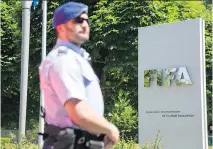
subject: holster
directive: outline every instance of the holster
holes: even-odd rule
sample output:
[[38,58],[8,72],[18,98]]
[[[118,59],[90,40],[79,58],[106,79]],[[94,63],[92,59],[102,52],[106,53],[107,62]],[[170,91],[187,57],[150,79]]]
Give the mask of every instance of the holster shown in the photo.
[[103,139],[104,141],[104,135],[94,135],[87,132],[79,129],[69,128],[60,128],[56,126],[52,125],[46,125],[43,136],[44,142],[44,143],[49,145],[52,146],[53,149],[104,149],[104,144]]

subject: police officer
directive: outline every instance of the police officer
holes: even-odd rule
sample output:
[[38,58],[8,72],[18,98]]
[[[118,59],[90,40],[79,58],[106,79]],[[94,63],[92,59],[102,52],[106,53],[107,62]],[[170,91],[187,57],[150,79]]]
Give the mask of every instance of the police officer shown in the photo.
[[[89,35],[90,31],[88,13],[88,6],[84,4],[75,2],[67,2],[57,8],[54,13],[53,26],[57,33],[57,41],[55,46],[48,54],[45,60],[41,64],[39,68],[40,84],[40,88],[44,94],[44,99],[45,121],[47,125],[55,126],[58,128],[73,128],[88,132],[90,134],[104,134],[104,142],[105,148],[110,148],[119,141],[119,131],[116,126],[106,120],[103,115],[104,113],[104,106],[102,94],[99,83],[99,80],[93,70],[89,62],[90,58],[88,53],[80,46],[89,39]],[[46,142],[44,144],[43,149],[48,149],[53,145]]]

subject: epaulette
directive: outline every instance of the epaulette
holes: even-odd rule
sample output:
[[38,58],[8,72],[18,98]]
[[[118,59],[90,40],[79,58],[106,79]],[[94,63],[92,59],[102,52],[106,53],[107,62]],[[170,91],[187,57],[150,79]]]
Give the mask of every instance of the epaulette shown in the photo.
[[64,46],[59,46],[58,49],[58,56],[67,54],[68,52],[68,48]]
[[92,61],[90,54],[86,51],[86,50],[82,48],[83,52],[83,56],[85,60],[87,60],[91,65]]

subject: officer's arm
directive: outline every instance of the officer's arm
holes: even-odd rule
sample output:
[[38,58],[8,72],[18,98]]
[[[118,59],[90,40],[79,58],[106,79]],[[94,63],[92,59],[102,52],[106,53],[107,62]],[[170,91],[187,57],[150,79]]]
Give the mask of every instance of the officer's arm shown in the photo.
[[77,62],[73,59],[71,59],[65,56],[60,56],[60,57],[57,61],[50,69],[49,75],[51,83],[52,86],[60,100],[60,101],[65,107],[72,121],[75,123],[80,127],[90,132],[96,133],[100,133],[109,134],[111,129],[112,129],[112,125],[104,118],[100,116],[88,105],[86,101],[87,99],[85,91],[85,87],[82,76],[81,71]]
[[98,133],[109,134],[112,126],[111,125],[106,119],[100,116],[84,101],[77,99],[70,99],[72,100],[68,100],[65,104],[65,107],[68,112],[69,115],[74,122],[80,127],[92,133]]

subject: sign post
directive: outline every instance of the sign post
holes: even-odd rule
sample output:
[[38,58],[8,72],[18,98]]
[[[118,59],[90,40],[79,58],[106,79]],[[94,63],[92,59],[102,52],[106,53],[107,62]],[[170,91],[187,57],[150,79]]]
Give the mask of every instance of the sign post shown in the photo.
[[138,45],[138,74],[139,96],[138,100],[139,106],[139,143],[142,144],[147,141],[151,143],[155,138],[158,132],[161,138],[161,141],[165,149],[208,149],[207,138],[207,124],[206,101],[205,59],[204,22],[201,18],[190,20],[166,24],[139,28],[138,34],[139,38]]

